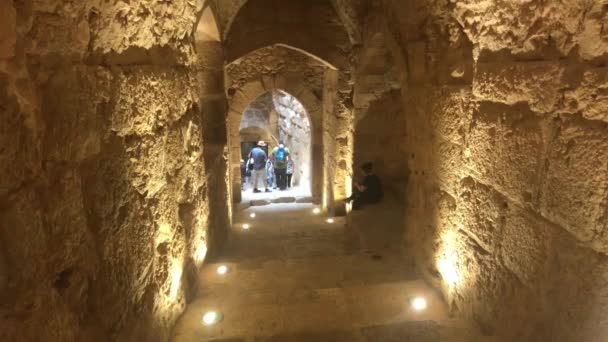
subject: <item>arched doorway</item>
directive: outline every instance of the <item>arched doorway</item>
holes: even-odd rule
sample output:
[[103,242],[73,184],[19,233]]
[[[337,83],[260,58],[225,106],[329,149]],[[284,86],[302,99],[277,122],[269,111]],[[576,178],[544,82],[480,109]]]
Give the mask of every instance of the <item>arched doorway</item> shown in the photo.
[[[267,91],[255,98],[247,107],[241,115],[239,127],[239,143],[240,151],[237,155],[241,156],[243,163],[247,163],[249,153],[259,140],[264,140],[268,146],[264,147],[269,156],[274,148],[281,142],[289,149],[293,167],[290,179],[290,186],[286,189],[285,193],[268,195],[253,195],[253,183],[248,171],[241,172],[241,177],[246,176],[241,181],[241,188],[243,201],[267,198],[277,198],[282,196],[297,197],[310,197],[312,192],[311,188],[312,182],[312,124],[308,113],[303,104],[294,96],[285,91],[276,89]],[[272,191],[278,191],[276,179],[271,172],[267,178],[271,183],[270,187]],[[270,165],[267,171],[271,170]]]

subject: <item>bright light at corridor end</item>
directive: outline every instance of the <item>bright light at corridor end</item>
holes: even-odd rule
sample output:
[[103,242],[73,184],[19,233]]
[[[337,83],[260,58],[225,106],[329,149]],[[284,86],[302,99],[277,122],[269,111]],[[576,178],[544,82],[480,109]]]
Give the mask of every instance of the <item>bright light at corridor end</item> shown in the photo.
[[428,305],[426,299],[422,297],[415,297],[410,300],[411,307],[416,311],[422,311],[426,309]]
[[215,311],[208,311],[203,315],[202,322],[205,325],[213,325],[220,322],[223,318],[222,314]]
[[252,213],[248,216],[251,218],[255,218],[256,217],[256,213]]
[[242,227],[244,230],[249,230],[251,226],[248,224],[243,224]]
[[222,265],[217,268],[217,273],[221,275],[224,275],[229,272],[229,270],[228,266],[224,265]]
[[319,208],[314,208],[313,211],[314,214],[319,214],[321,213],[321,209]]
[[335,222],[336,221],[332,218],[329,218],[325,221],[330,224],[331,224]]

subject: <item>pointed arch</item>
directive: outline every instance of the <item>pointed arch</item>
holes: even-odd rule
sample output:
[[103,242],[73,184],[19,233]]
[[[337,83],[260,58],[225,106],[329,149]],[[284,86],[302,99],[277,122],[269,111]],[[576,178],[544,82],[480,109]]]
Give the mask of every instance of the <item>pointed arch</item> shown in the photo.
[[228,120],[230,149],[231,180],[233,200],[240,203],[241,195],[240,161],[241,157],[240,134],[240,125],[243,114],[249,105],[264,93],[274,91],[282,91],[296,98],[303,106],[307,112],[311,128],[311,162],[312,166],[311,175],[311,191],[314,202],[320,202],[323,194],[323,189],[322,126],[322,101],[313,94],[311,90],[299,84],[290,84],[280,77],[269,78],[251,81],[239,88],[229,100]]

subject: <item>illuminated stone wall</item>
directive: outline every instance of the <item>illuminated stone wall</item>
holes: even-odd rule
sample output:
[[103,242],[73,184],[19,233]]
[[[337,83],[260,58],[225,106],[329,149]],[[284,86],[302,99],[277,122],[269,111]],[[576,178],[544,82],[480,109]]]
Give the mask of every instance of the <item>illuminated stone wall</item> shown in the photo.
[[407,68],[400,68],[404,111],[407,124],[407,156],[410,172],[407,195],[407,246],[416,251],[421,271],[443,292],[454,313],[475,319],[487,335],[504,335],[508,341],[602,341],[607,336],[608,290],[604,285],[608,279],[608,211],[608,105],[606,94],[608,37],[601,27],[608,19],[608,8],[602,2],[512,1],[464,1],[448,2],[387,1],[382,15],[398,45],[391,50],[407,59]]
[[287,93],[279,91],[273,93],[273,98],[276,110],[279,115],[279,130],[280,138],[290,150],[290,155],[294,162],[295,167],[292,182],[294,186],[302,186],[303,188],[310,189],[311,181],[311,167],[315,167],[311,162],[312,133],[310,119],[306,110],[297,98]]
[[208,187],[203,159],[203,121],[200,84],[193,66],[197,62],[192,35],[201,4],[189,1],[151,2],[38,1],[1,1],[0,42],[0,185],[0,299],[4,313],[0,319],[0,341],[166,341],[175,320],[182,311],[196,284],[196,268],[205,256],[210,237]]

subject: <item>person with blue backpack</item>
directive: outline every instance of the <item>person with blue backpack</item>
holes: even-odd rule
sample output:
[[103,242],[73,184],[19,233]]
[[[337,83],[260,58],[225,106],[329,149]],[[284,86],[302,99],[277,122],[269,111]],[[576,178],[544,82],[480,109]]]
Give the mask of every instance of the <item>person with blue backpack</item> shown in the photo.
[[276,183],[280,190],[285,190],[287,185],[287,160],[290,155],[289,149],[284,145],[283,141],[280,141],[278,146],[273,149],[271,156],[273,163],[276,180],[275,178]]

